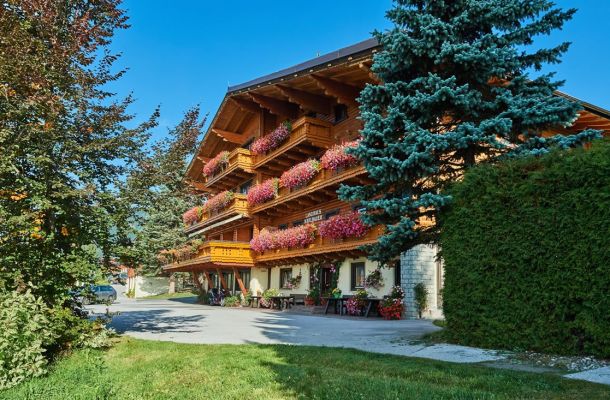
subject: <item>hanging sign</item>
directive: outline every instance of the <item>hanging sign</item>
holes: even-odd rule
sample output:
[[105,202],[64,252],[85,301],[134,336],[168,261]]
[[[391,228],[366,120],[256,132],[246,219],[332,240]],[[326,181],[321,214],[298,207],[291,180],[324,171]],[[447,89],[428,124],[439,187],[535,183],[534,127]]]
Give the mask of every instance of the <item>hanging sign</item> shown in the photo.
[[304,223],[309,223],[322,220],[322,213],[321,209],[319,209],[310,212],[306,214],[306,218],[304,219]]

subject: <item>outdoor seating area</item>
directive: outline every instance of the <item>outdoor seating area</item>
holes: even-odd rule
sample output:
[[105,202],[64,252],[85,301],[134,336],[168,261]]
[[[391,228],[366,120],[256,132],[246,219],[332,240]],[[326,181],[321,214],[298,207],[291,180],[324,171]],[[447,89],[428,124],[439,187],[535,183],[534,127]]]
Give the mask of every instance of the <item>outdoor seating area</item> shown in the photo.
[[[346,295],[338,298],[334,297],[322,297],[326,302],[324,313],[326,315],[332,307],[334,314],[345,315],[350,315],[348,312],[347,302],[351,299],[353,299],[353,296]],[[363,300],[364,304],[360,311],[360,316],[367,318],[370,316],[372,311],[375,316],[381,317],[379,310],[379,306],[384,299],[378,298],[367,298]]]

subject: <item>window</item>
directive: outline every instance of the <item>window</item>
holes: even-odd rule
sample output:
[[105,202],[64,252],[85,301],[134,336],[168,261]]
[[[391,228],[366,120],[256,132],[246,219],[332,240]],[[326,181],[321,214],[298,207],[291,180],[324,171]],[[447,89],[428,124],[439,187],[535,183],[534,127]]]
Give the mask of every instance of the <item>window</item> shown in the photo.
[[248,191],[252,185],[252,180],[249,180],[239,186],[238,191],[239,193],[243,194],[247,194]]
[[351,290],[361,289],[364,288],[365,278],[365,263],[361,262],[357,263],[351,263]]
[[288,228],[288,224],[280,224],[279,226],[278,224],[278,229],[281,230],[286,229]]
[[325,219],[328,219],[334,216],[339,214],[339,210],[337,209],[330,211],[326,213],[325,214]]
[[348,113],[347,106],[343,104],[339,104],[334,107],[334,114],[335,118],[334,123],[338,123],[348,118]]
[[395,265],[394,270],[394,285],[396,286],[400,286],[401,284],[401,262],[402,261],[398,260]]
[[281,269],[280,272],[280,288],[289,289],[290,287],[290,281],[292,278],[292,268],[288,268],[286,269]]
[[303,225],[304,221],[302,220],[296,220],[298,221],[293,221],[292,224],[293,227],[297,227],[298,226]]

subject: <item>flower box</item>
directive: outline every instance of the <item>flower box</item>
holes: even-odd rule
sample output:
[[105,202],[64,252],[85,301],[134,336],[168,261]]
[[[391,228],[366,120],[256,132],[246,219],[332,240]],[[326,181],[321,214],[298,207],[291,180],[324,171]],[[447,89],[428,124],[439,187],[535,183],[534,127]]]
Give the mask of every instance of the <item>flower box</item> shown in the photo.
[[234,193],[231,191],[224,191],[214,196],[207,201],[202,208],[203,208],[203,212],[216,212],[221,210],[227,207],[234,198]]
[[353,141],[342,144],[336,145],[325,152],[320,161],[322,168],[335,171],[348,168],[355,165],[360,161],[354,156],[345,152],[349,148],[354,148],[358,146],[358,141]]
[[263,230],[258,236],[251,240],[250,245],[253,250],[261,253],[266,251],[287,248],[303,248],[313,243],[315,239],[315,225],[311,224],[307,224],[287,229],[274,231],[269,231]]
[[193,207],[187,211],[182,215],[183,222],[186,226],[190,226],[196,224],[200,220],[202,212],[201,207],[196,206],[198,207]]
[[318,229],[321,237],[335,240],[339,240],[347,238],[362,237],[366,235],[370,228],[363,223],[358,212],[350,212],[352,213],[337,215],[332,217],[325,221],[321,222]]
[[222,151],[216,156],[207,163],[203,168],[203,172],[204,176],[208,177],[212,177],[228,165],[229,161],[229,151]]
[[257,155],[261,155],[275,149],[281,145],[290,135],[292,128],[290,122],[286,121],[270,133],[266,135],[261,137],[253,142],[250,147],[253,154]]
[[284,172],[280,178],[280,186],[292,189],[296,189],[304,186],[315,177],[320,170],[320,163],[316,160],[308,160],[294,166],[287,171]]
[[279,182],[278,178],[272,178],[254,186],[249,189],[247,196],[248,206],[253,206],[258,205],[270,200],[274,199],[277,195],[279,187]]

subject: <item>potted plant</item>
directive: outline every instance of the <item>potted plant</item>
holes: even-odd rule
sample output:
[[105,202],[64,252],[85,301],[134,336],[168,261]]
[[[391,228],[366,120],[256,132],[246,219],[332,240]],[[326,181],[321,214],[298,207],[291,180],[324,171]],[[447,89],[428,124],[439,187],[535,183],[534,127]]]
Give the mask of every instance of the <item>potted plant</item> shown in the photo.
[[369,274],[366,278],[364,285],[367,288],[373,288],[378,290],[379,289],[384,286],[383,279],[383,277],[380,269],[378,268],[377,268]]
[[356,291],[355,295],[351,298],[347,300],[346,305],[347,311],[349,315],[361,315],[364,309],[365,303],[366,298],[367,299],[368,295],[367,291],[363,289],[360,289]]
[[401,319],[404,311],[404,306],[403,301],[405,294],[403,289],[399,286],[394,286],[391,291],[389,296],[385,299],[379,305],[379,314],[385,319],[392,320],[396,320]]
[[309,289],[307,294],[304,300],[306,306],[313,306],[320,302],[320,293],[318,288],[312,288],[310,289]]
[[337,288],[334,288],[331,293],[334,298],[341,298],[342,294],[342,293],[341,289]]

